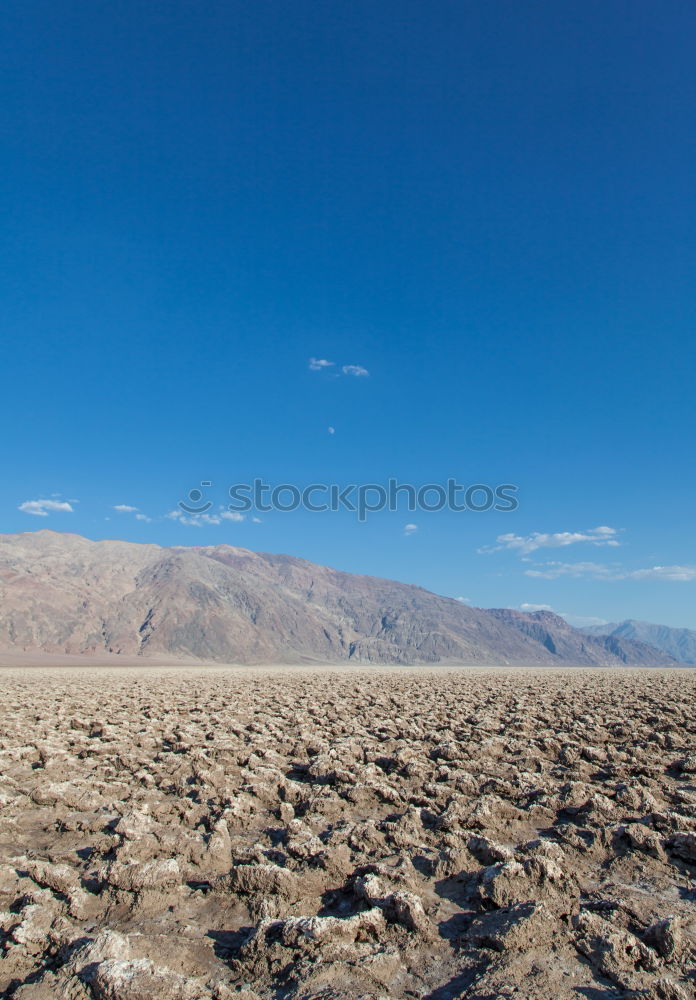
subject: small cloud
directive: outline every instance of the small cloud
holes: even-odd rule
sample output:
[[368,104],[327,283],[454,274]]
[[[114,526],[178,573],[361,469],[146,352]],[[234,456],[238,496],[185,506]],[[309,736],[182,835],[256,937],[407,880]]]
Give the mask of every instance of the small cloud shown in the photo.
[[457,601],[464,604],[471,604],[471,599],[467,597],[459,596],[454,599]]
[[120,514],[134,514],[136,520],[149,523],[153,520],[150,517],[138,510],[140,509],[132,505],[122,504],[117,505],[113,505],[112,509]]
[[252,522],[258,524],[263,523],[261,518],[257,517],[258,516],[253,516],[252,518]]
[[519,610],[529,613],[539,611],[546,611],[553,612],[552,606],[545,604],[537,604],[525,602],[519,605]]
[[343,365],[342,370],[343,374],[351,376],[360,377],[369,376],[369,371],[365,368],[359,365],[350,364],[348,365]]
[[245,515],[235,511],[231,511],[220,508],[219,512],[213,513],[206,513],[208,512],[187,514],[179,510],[173,510],[164,515],[169,519],[175,520],[184,525],[200,527],[205,526],[220,525],[224,520],[238,522],[245,520]]
[[335,433],[335,429],[333,426],[329,426],[327,430],[328,434],[330,435],[334,435]]
[[181,523],[192,526],[213,525],[218,525],[222,522],[220,516],[216,514],[202,513],[203,514],[183,515],[179,519]]
[[219,516],[223,519],[235,522],[240,522],[245,520],[245,515],[242,514],[236,511],[222,510]]
[[18,506],[18,510],[31,515],[45,517],[50,513],[65,512],[74,512],[70,502],[53,500],[33,500],[23,502]]
[[205,524],[209,524],[217,525],[221,523],[219,516],[206,513],[198,514],[185,514],[180,510],[172,510],[164,516],[170,519],[175,520],[184,525],[201,527]]
[[318,359],[313,357],[309,359],[308,367],[310,371],[320,371],[326,368],[333,367],[335,363],[325,359]]
[[528,536],[522,536],[511,533],[503,534],[497,537],[495,546],[485,546],[477,550],[481,555],[504,550],[512,551],[523,557],[540,548],[552,548],[563,547],[580,543],[587,543],[596,546],[618,547],[620,543],[615,537],[617,533],[616,529],[606,526],[599,527],[582,531],[546,533],[535,532]]
[[408,537],[418,531],[418,526],[414,523],[409,523],[404,526],[403,534]]

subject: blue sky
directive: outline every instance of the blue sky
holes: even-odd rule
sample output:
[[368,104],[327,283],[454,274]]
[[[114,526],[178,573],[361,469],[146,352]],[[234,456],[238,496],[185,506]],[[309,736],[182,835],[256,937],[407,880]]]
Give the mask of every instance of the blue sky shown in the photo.
[[[696,555],[694,540],[694,208],[696,9],[680,1],[486,2],[239,2],[57,3],[29,0],[2,12],[2,358],[3,460],[2,531],[54,530],[164,544],[229,544],[297,555],[346,570],[397,578],[485,606],[545,605],[586,618],[639,618],[695,627]],[[443,482],[518,484],[519,509],[510,512],[378,512],[361,525],[351,513],[272,513],[233,521],[219,516],[229,485],[259,477],[270,483]],[[202,481],[212,481],[210,520],[190,525],[167,515]]]

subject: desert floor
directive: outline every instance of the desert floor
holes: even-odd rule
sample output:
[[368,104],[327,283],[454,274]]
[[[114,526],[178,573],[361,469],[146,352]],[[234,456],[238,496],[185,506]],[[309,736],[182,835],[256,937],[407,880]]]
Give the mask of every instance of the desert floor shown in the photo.
[[696,778],[694,670],[594,670],[302,668],[16,667],[0,670],[0,996],[25,1000],[149,1000],[343,998],[598,1000],[631,997],[675,999],[694,996],[696,927]]

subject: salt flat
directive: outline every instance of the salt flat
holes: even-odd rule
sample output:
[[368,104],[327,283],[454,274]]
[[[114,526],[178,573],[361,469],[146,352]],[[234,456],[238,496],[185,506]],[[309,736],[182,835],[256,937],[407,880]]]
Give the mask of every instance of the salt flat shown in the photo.
[[692,996],[696,911],[696,753],[693,716],[696,674],[687,670],[299,667],[40,666],[18,663],[0,670],[0,923],[3,953],[0,988],[5,997],[121,1000],[223,998],[530,998],[680,998]]

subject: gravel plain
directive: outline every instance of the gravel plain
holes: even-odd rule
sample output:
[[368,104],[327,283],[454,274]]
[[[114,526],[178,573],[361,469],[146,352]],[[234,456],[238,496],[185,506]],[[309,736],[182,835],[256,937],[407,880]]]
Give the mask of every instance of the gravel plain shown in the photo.
[[681,1000],[694,996],[696,927],[696,750],[694,730],[696,671],[575,669],[100,667],[0,669],[0,996],[20,1000],[228,1000],[449,998],[539,1000]]

